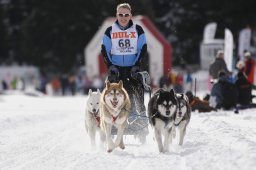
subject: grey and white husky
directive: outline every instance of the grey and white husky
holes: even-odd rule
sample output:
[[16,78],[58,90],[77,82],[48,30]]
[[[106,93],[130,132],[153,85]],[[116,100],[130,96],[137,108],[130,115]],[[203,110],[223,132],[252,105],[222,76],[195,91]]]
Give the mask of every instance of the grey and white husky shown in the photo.
[[[187,127],[190,121],[191,115],[191,108],[189,102],[189,101],[186,95],[181,93],[176,93],[176,97],[178,100],[178,110],[175,119],[174,123],[175,127],[178,127],[179,133],[179,145],[183,145],[183,143],[186,132]],[[175,137],[176,133],[175,128],[173,128],[172,133],[173,135],[169,136],[172,137],[170,138]],[[171,138],[170,140],[172,140]]]

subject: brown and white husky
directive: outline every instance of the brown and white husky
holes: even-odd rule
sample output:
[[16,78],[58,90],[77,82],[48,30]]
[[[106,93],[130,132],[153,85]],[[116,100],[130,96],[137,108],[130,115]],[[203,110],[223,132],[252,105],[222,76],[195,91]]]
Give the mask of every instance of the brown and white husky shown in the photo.
[[[123,140],[123,134],[125,129],[127,125],[127,121],[131,107],[131,105],[129,97],[126,90],[124,89],[122,80],[118,82],[120,83],[111,83],[107,80],[106,85],[106,86],[102,93],[101,98],[100,104],[101,126],[102,127],[105,133],[107,142],[107,152],[111,152],[117,147],[121,147],[119,148],[124,149],[125,147]],[[117,135],[115,141],[112,140],[111,135],[112,126],[115,126],[117,129]]]

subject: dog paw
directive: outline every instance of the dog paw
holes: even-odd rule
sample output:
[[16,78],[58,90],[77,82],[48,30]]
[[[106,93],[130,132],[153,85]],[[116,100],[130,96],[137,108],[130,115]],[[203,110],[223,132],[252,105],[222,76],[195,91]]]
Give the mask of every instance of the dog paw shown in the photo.
[[164,153],[168,153],[169,151],[169,149],[168,148],[164,148],[162,152]]
[[114,150],[111,149],[108,149],[107,152],[110,153]]
[[114,150],[115,146],[115,143],[114,145],[113,140],[112,142],[111,140],[107,142],[107,152],[112,152]]
[[174,129],[172,132],[172,137],[175,138],[176,136],[176,131]]
[[160,153],[164,153],[164,149],[163,148],[159,148],[159,151]]
[[122,143],[118,146],[123,150],[125,149],[125,147],[123,143]]

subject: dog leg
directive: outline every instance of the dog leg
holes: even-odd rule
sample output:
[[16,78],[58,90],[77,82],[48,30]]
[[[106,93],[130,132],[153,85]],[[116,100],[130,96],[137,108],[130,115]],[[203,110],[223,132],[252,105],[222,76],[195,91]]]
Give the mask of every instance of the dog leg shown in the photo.
[[173,126],[169,131],[170,135],[169,133],[169,143],[172,144],[172,139],[175,138],[176,134],[175,126]]
[[85,123],[85,128],[87,133],[89,133],[88,130],[88,126],[86,122]]
[[106,140],[106,136],[104,132],[104,130],[103,132],[100,128],[99,130],[99,133],[101,142],[104,143]]
[[161,135],[160,131],[155,128],[154,129],[155,139],[156,139],[158,146],[159,152],[163,152],[162,136]]
[[88,130],[88,133],[90,138],[91,146],[94,147],[95,147],[96,143],[95,143],[96,129],[92,127],[91,126]]
[[125,149],[125,146],[123,140],[123,136],[122,138],[119,146],[121,149]]
[[111,133],[112,125],[107,123],[105,123],[105,129],[107,144],[107,152],[112,152],[114,148],[114,144],[112,138],[111,137]]
[[123,123],[123,124],[118,126],[117,137],[115,141],[115,147],[116,147],[120,146],[122,138],[123,138],[123,135],[125,127],[125,123]]
[[169,148],[169,142],[170,134],[169,130],[164,130],[164,139],[163,152],[168,152]]
[[98,130],[100,137],[100,146],[103,150],[104,146],[106,139],[106,134],[105,133],[102,129],[98,128]]
[[179,144],[180,146],[183,145],[183,141],[186,133],[186,122],[181,122],[179,126],[180,137]]

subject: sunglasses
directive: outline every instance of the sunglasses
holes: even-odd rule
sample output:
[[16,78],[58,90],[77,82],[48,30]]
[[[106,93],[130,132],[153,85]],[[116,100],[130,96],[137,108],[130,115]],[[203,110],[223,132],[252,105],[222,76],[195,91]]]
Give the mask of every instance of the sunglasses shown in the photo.
[[128,14],[118,13],[116,14],[120,17],[127,17],[131,15],[131,14],[126,13]]

